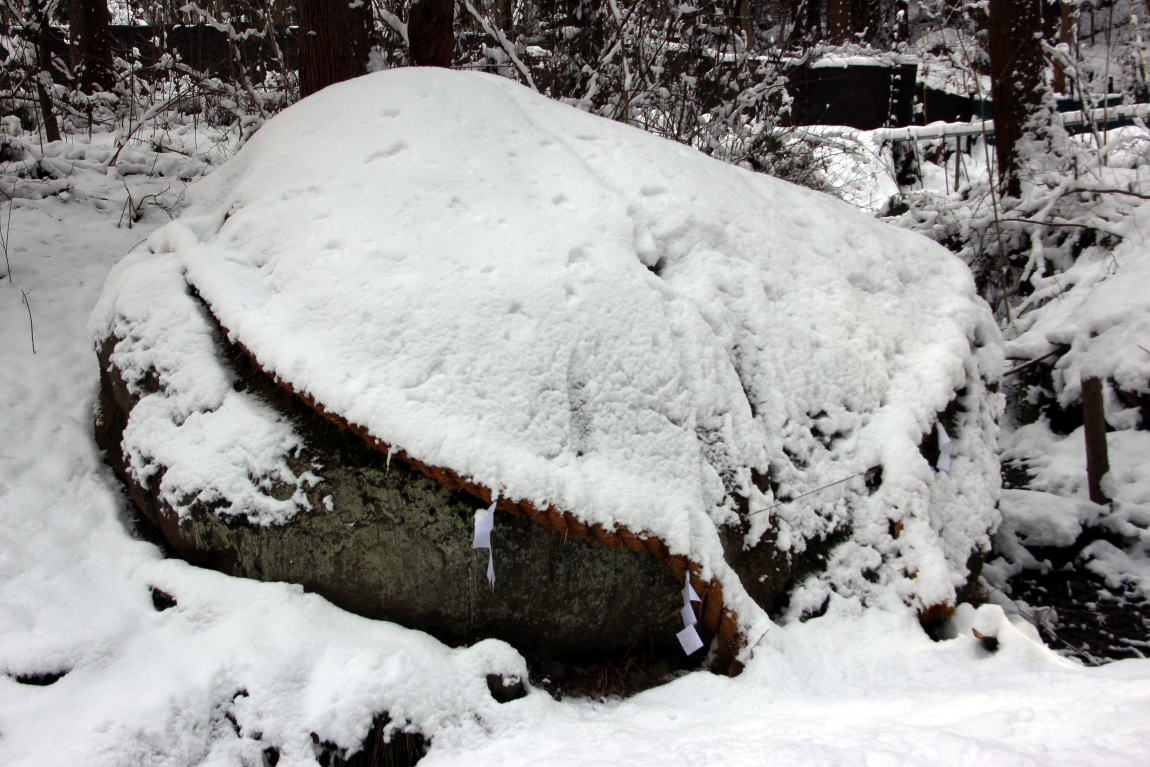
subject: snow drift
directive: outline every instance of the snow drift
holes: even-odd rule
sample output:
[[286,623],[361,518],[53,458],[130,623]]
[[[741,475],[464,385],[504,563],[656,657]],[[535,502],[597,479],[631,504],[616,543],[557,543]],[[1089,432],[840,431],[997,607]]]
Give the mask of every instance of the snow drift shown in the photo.
[[[205,471],[177,470],[212,452],[212,502],[223,512],[266,523],[317,511],[305,502],[260,500],[265,472],[305,488],[315,479],[288,470],[284,457],[297,446],[288,424],[259,413],[259,401],[239,402],[212,373],[201,319],[171,321],[172,281],[190,286],[232,339],[296,393],[414,462],[447,470],[505,503],[557,510],[585,525],[656,541],[722,591],[724,611],[752,643],[770,624],[753,595],[755,576],[735,574],[720,540],[720,528],[737,530],[746,549],[763,546],[798,554],[814,541],[836,541],[824,568],[795,587],[783,615],[817,611],[833,592],[856,601],[907,603],[924,614],[953,605],[997,519],[998,466],[993,447],[999,401],[986,385],[999,371],[995,326],[964,264],[922,237],[881,224],[826,196],[706,158],[693,150],[561,105],[499,77],[439,70],[401,69],[331,87],[284,112],[261,129],[235,158],[195,187],[185,216],[160,230],[112,273],[92,320],[96,340],[119,339],[112,359],[123,369],[156,376],[182,393],[140,412],[164,430],[128,424],[123,448],[144,483],[163,465],[164,495],[174,507],[204,491]],[[245,427],[208,438],[188,426],[227,408],[243,414]],[[153,353],[159,336],[185,360]]]

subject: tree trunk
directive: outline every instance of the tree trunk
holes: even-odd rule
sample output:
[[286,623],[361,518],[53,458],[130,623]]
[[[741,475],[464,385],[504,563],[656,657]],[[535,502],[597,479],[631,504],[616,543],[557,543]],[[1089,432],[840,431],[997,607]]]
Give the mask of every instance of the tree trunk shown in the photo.
[[784,0],[780,3],[781,9],[781,28],[786,29],[789,25],[790,33],[786,40],[792,44],[805,46],[819,37],[820,8],[818,0]]
[[89,94],[99,91],[111,91],[115,81],[109,24],[111,17],[105,0],[70,0],[69,16],[70,20],[70,41],[72,65],[77,76],[81,91]]
[[845,42],[850,38],[853,28],[851,16],[852,4],[851,0],[827,0],[827,32],[829,40],[832,44],[840,44]]
[[873,44],[883,39],[888,31],[886,3],[869,0],[854,0],[851,4],[851,33],[860,37],[864,42]]
[[909,41],[910,37],[910,0],[896,0],[896,7],[895,38],[897,42]]
[[745,38],[748,49],[753,48],[755,44],[755,21],[752,10],[750,0],[738,0],[736,14],[737,16],[738,30]]
[[1049,0],[989,0],[989,49],[991,68],[991,92],[994,109],[995,138],[999,181],[1006,195],[1017,197],[1021,195],[1019,144],[1028,121],[1041,107],[1045,90],[1045,61],[1042,44],[1044,8]]
[[366,74],[370,47],[371,3],[348,0],[299,0],[298,8],[300,25],[299,76],[301,99],[329,85]]
[[[1060,17],[1057,34],[1059,44],[1069,46],[1073,45],[1077,23],[1077,17],[1078,9],[1066,2],[1059,2]],[[1056,93],[1072,93],[1073,83],[1067,76],[1065,65],[1060,61],[1056,61],[1054,67],[1053,86]]]
[[514,24],[513,4],[512,0],[495,0],[492,9],[492,14],[493,20],[498,27],[505,32],[510,32]]
[[36,77],[36,89],[41,111],[41,121],[45,131],[45,136],[48,141],[59,141],[62,137],[55,113],[53,101],[48,89],[51,85],[52,57],[50,45],[51,26],[50,22],[55,3],[49,2],[41,2],[34,5],[30,14],[36,23],[35,42],[38,70]]
[[455,4],[454,0],[412,0],[409,14],[408,31],[411,59],[411,63],[416,66],[436,66],[450,68],[453,58],[455,45],[454,28],[454,16]]
[[801,15],[802,39],[809,44],[813,44],[822,38],[822,21],[821,6],[819,0],[800,0],[801,4],[800,11]]

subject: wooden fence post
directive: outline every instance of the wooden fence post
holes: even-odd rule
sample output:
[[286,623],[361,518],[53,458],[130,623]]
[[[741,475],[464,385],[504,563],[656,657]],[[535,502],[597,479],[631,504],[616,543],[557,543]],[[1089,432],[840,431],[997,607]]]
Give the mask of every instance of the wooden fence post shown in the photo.
[[1085,438],[1087,474],[1090,500],[1095,503],[1104,504],[1109,502],[1101,487],[1101,480],[1109,470],[1106,426],[1101,379],[1094,377],[1083,377],[1081,381],[1084,430]]

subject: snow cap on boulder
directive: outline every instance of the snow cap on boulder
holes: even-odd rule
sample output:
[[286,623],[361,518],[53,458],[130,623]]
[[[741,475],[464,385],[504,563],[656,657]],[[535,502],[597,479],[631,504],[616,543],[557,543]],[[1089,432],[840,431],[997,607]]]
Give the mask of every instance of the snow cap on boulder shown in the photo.
[[[794,615],[815,610],[833,592],[849,598],[900,601],[921,610],[952,603],[996,518],[998,471],[993,449],[997,401],[983,382],[996,371],[995,326],[964,265],[933,242],[875,221],[824,195],[713,160],[694,150],[573,109],[497,76],[409,67],[330,86],[265,124],[233,160],[194,188],[185,217],[154,235],[147,249],[176,256],[188,282],[229,335],[266,371],[329,415],[422,466],[444,470],[470,488],[589,530],[627,535],[679,562],[722,593],[722,611],[752,640],[770,624],[746,573],[741,580],[724,552],[721,530],[736,530],[739,548],[801,553],[812,541],[835,541],[824,570],[807,578],[790,597]],[[112,281],[93,323],[101,340],[115,331],[120,300]]]

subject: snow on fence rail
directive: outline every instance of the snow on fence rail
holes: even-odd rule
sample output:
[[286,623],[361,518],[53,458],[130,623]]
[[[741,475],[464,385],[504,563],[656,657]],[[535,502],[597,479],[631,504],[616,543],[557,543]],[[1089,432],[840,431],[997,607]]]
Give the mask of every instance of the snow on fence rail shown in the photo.
[[[947,138],[986,135],[993,135],[995,130],[993,119],[988,119],[965,123],[937,123],[924,126],[912,126],[897,128],[882,128],[874,130],[872,134],[877,142],[898,141],[921,141]],[[1074,128],[1089,125],[1109,126],[1116,122],[1139,119],[1144,119],[1150,115],[1150,104],[1129,104],[1074,111],[1063,113],[1056,113],[1055,118],[1066,128]]]

